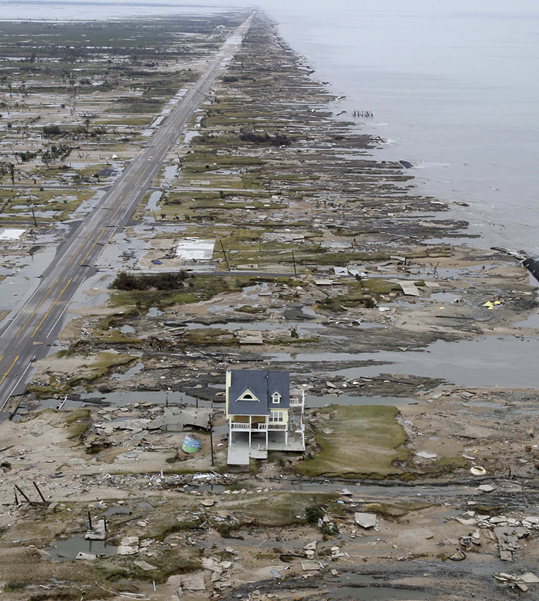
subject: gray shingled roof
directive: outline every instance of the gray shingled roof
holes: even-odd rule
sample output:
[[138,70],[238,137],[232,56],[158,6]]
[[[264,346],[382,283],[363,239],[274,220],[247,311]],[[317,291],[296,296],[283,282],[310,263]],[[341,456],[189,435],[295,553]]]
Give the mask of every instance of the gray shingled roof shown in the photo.
[[[276,409],[280,408],[285,409],[290,408],[289,390],[290,386],[289,373],[283,372],[260,370],[231,370],[231,383],[229,393],[229,414],[236,415],[270,415],[270,408]],[[248,389],[260,401],[237,401]],[[279,405],[272,403],[271,397],[276,391],[282,396]]]

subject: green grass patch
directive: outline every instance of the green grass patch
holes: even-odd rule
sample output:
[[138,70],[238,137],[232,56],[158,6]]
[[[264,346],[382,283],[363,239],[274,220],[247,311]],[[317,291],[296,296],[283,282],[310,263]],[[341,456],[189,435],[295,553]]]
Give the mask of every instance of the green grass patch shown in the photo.
[[67,438],[70,439],[80,438],[86,431],[90,424],[90,410],[85,408],[81,408],[70,412],[66,417],[64,421],[68,429],[68,433]]
[[[100,352],[92,362],[90,362],[85,371],[70,379],[69,384],[73,386],[85,381],[90,382],[106,375],[110,369],[117,366],[126,365],[137,359],[129,355],[123,354],[116,354],[105,352]],[[133,339],[129,339],[130,343]]]
[[384,294],[386,295],[392,292],[402,293],[402,288],[398,283],[387,281],[379,279],[369,279],[355,285],[355,288],[360,289],[364,289],[374,294]]
[[436,460],[435,465],[445,468],[453,469],[466,468],[469,462],[464,457],[458,456],[452,457],[444,457]]
[[247,286],[255,284],[259,281],[249,277],[219,277],[209,274],[194,274],[188,276],[183,284],[183,289],[176,291],[148,290],[132,290],[112,294],[109,302],[114,306],[135,306],[140,309],[154,307],[164,308],[174,305],[189,304],[209,300],[220,293],[231,292],[236,292]]
[[[407,439],[404,429],[394,420],[398,414],[398,408],[387,406],[335,406],[322,409],[322,413],[330,415],[330,420],[321,423],[316,432],[316,441],[321,450],[313,457],[306,459],[296,467],[303,476],[314,477],[351,477],[382,478],[402,475],[403,470],[395,466],[394,462],[405,462],[409,457],[409,451],[402,447]],[[331,430],[331,434],[325,434],[322,429]]]
[[248,525],[259,527],[281,527],[308,524],[308,509],[314,505],[327,505],[336,499],[339,495],[332,493],[326,493],[317,494],[298,492],[284,492],[264,495],[256,495],[248,497],[242,496],[236,499],[219,504],[219,510],[229,510],[238,521],[237,527]]
[[432,506],[432,504],[426,503],[403,502],[395,503],[379,502],[381,503],[371,503],[362,508],[365,511],[374,513],[387,519],[402,517],[413,511],[419,511]]
[[239,343],[234,334],[226,330],[214,328],[196,328],[198,329],[187,330],[181,339],[186,345],[203,346],[237,346]]

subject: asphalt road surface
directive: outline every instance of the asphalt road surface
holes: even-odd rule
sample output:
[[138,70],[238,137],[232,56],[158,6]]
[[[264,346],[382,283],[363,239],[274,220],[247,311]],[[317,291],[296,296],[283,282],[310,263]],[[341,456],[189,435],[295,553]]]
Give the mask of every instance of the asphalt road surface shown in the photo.
[[240,47],[242,39],[249,28],[252,16],[231,35],[198,81],[149,140],[148,145],[128,166],[93,210],[69,238],[59,247],[55,259],[43,274],[41,283],[22,308],[15,309],[4,321],[0,333],[0,413],[11,396],[21,394],[24,390],[34,362],[46,356],[62,329],[64,315],[81,284],[94,273],[93,264],[115,232],[127,224],[136,207],[158,173],[169,151],[177,142],[184,128],[210,90],[217,77]]

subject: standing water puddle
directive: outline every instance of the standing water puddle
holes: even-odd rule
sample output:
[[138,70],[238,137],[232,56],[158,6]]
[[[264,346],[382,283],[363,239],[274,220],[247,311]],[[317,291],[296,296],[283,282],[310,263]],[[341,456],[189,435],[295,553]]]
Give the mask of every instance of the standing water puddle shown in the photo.
[[427,347],[422,351],[363,353],[354,354],[346,353],[301,353],[295,354],[283,353],[266,356],[276,363],[283,362],[294,363],[325,362],[334,369],[339,362],[357,362],[376,361],[379,365],[347,368],[331,372],[348,378],[371,377],[383,374],[407,374],[444,380],[460,386],[477,387],[530,388],[539,388],[539,370],[533,369],[533,358],[539,356],[539,339],[510,336],[501,337],[486,336],[481,338],[456,342],[437,341]]
[[432,599],[432,595],[422,591],[376,585],[374,578],[368,576],[351,574],[353,575],[344,576],[337,578],[338,584],[330,583],[329,588],[330,598],[335,600],[346,599],[350,599],[370,601],[415,601]]
[[107,517],[119,515],[131,515],[133,512],[131,508],[127,506],[112,506],[107,509],[102,515]]
[[161,199],[162,195],[162,191],[156,191],[152,192],[149,198],[147,205],[147,210],[152,211],[156,211],[158,208],[158,204]]
[[514,324],[515,327],[534,328],[539,328],[539,313],[530,316],[525,320]]
[[58,541],[44,550],[54,562],[59,562],[74,560],[80,552],[99,556],[101,555],[110,556],[117,554],[117,546],[107,545],[105,541],[95,541],[87,540],[82,537],[74,537],[64,540]]
[[113,374],[111,378],[120,381],[125,381],[130,380],[133,376],[142,371],[144,367],[143,363],[139,362],[124,373],[122,374]]

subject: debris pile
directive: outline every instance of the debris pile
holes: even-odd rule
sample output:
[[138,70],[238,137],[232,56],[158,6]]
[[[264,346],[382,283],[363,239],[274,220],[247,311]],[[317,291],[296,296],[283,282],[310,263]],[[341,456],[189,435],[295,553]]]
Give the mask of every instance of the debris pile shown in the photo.
[[[539,517],[531,516],[526,516],[519,519],[502,516],[485,516],[476,514],[474,511],[470,511],[454,519],[464,526],[476,526],[484,530],[487,537],[496,543],[501,561],[513,561],[513,556],[516,551],[522,548],[518,541],[529,537],[533,531],[539,531]],[[469,536],[461,538],[461,544],[464,548],[471,549],[473,544],[480,544],[479,539],[479,531],[476,531]]]

